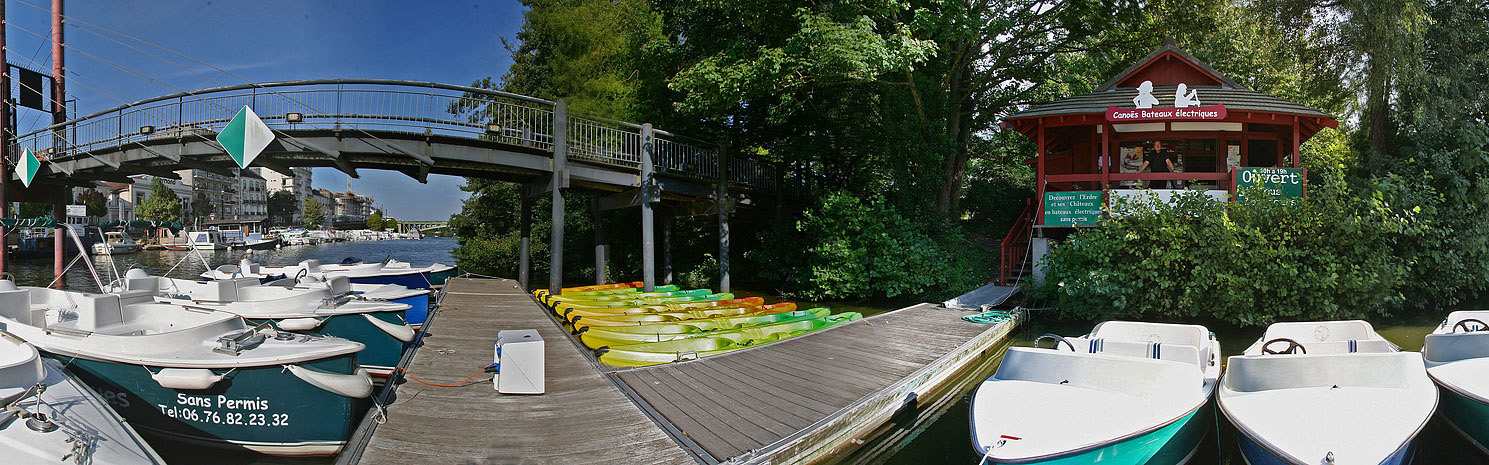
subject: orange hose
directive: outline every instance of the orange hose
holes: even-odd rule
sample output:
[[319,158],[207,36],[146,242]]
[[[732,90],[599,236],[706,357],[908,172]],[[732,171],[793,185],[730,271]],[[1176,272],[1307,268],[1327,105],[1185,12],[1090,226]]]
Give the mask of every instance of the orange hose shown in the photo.
[[395,368],[395,372],[400,371],[404,372],[407,377],[415,381],[425,385],[437,387],[461,387],[470,383],[472,379],[484,373],[486,373],[484,369],[473,374],[461,382],[452,384],[441,384],[426,382],[416,377],[409,371],[403,368]]

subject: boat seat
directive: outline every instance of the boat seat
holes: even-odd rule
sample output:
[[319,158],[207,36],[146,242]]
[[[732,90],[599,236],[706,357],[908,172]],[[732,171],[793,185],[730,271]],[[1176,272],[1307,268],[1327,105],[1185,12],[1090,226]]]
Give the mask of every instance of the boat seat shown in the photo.
[[[1489,357],[1489,332],[1476,332],[1472,333],[1446,334],[1430,334],[1425,337],[1430,342],[1423,345],[1423,355],[1428,361],[1442,363],[1467,359]],[[5,305],[3,300],[0,300],[0,305]]]
[[1091,339],[1083,338],[1067,338],[1075,347],[1077,352],[1096,353],[1173,361],[1194,365],[1204,370],[1205,365],[1201,363],[1200,352],[1196,347],[1178,344],[1151,343],[1114,340],[1109,340],[1102,338]]
[[1380,340],[1381,338],[1369,323],[1361,320],[1351,320],[1349,321],[1314,322],[1298,322],[1276,323],[1268,327],[1262,340],[1270,340],[1278,338],[1285,338],[1292,339],[1304,345],[1312,352],[1312,345],[1321,342],[1357,340]]
[[103,329],[121,325],[124,321],[120,295],[104,294],[83,294],[74,296],[75,311],[78,318],[72,324],[76,329],[93,332],[99,332]]
[[[1369,353],[1385,353],[1396,352],[1397,348],[1388,341],[1376,339],[1370,340],[1358,340],[1315,342],[1301,342],[1307,354],[1313,355],[1326,354]],[[1273,350],[1279,350],[1284,343],[1277,343],[1273,345]]]
[[32,315],[30,291],[23,289],[12,289],[10,290],[0,290],[0,317],[8,318],[26,325],[39,326],[45,321],[33,322]]

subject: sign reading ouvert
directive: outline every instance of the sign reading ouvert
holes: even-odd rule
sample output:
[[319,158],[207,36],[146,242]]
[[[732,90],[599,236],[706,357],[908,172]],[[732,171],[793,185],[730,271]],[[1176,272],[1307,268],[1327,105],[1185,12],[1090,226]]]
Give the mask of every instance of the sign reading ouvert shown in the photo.
[[1060,226],[1091,225],[1095,224],[1101,215],[1104,202],[1104,193],[1100,191],[1068,191],[1064,192],[1046,192],[1044,202],[1044,224],[1048,226]]
[[1236,169],[1235,176],[1236,193],[1239,199],[1244,199],[1248,191],[1253,192],[1261,192],[1274,197],[1293,198],[1303,197],[1306,175],[1303,169],[1289,168],[1240,167]]

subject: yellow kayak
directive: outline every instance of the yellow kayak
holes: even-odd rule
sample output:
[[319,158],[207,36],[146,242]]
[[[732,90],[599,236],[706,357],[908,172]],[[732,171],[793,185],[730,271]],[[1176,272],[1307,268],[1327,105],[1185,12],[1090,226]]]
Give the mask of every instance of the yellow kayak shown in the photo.
[[[545,304],[551,304],[550,300],[556,297],[571,299],[593,298],[602,296],[625,295],[632,295],[644,292],[640,282],[625,284],[636,284],[636,287],[618,287],[603,289],[597,289],[585,291],[570,291],[566,290],[557,296],[552,295],[545,289],[533,291],[534,298]],[[655,286],[653,292],[668,292],[680,290],[677,285],[664,285],[662,286]]]
[[676,320],[664,321],[599,324],[586,319],[581,319],[573,324],[574,334],[580,334],[588,328],[593,327],[602,327],[613,330],[630,331],[649,332],[656,332],[651,328],[657,325],[678,324],[685,324],[704,331],[712,330],[735,329],[744,326],[768,324],[808,314],[813,314],[819,316],[827,316],[831,312],[825,308],[816,308],[807,310],[799,310],[782,313],[768,313],[689,320]]
[[763,306],[737,307],[728,307],[688,310],[677,312],[583,317],[575,317],[571,323],[577,328],[581,326],[629,326],[728,317],[785,313],[797,310],[796,304],[787,302]]
[[713,291],[706,289],[692,289],[688,290],[656,291],[652,292],[634,292],[598,295],[569,295],[547,296],[547,303],[551,306],[570,304],[577,306],[601,307],[618,306],[633,306],[631,305],[616,305],[616,303],[649,298],[690,296],[705,295],[709,294]]
[[614,366],[631,367],[690,360],[769,343],[808,333],[845,322],[860,319],[861,315],[855,312],[847,312],[822,319],[825,324],[812,329],[790,330],[775,332],[759,331],[760,327],[721,332],[715,335],[665,341],[596,348],[599,361]]
[[562,315],[569,309],[578,308],[615,308],[636,307],[688,302],[727,300],[735,298],[732,293],[705,294],[693,293],[691,294],[667,296],[656,296],[639,298],[628,300],[600,301],[558,302],[551,306],[555,314]]
[[725,300],[685,302],[633,307],[602,307],[598,308],[582,307],[575,307],[567,308],[562,315],[566,321],[571,320],[576,316],[597,316],[656,313],[705,308],[741,306],[760,306],[765,304],[762,297],[747,297]]
[[[661,329],[676,329],[680,332],[664,332],[644,333],[625,331],[613,331],[604,327],[591,327],[586,331],[576,336],[584,345],[592,349],[596,349],[607,346],[613,348],[641,343],[659,342],[700,337],[728,337],[740,343],[739,337],[748,337],[752,339],[762,339],[773,333],[817,330],[845,321],[860,319],[862,315],[853,311],[821,317],[814,314],[809,314],[764,325],[743,327],[738,329],[717,331],[704,331],[685,324],[665,325]],[[671,325],[675,328],[664,328]]]

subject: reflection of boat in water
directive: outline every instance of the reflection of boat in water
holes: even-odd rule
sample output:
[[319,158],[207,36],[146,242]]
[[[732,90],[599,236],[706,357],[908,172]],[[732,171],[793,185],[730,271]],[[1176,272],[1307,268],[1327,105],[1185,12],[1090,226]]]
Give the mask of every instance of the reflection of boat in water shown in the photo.
[[123,231],[109,231],[104,234],[104,241],[95,243],[91,247],[93,253],[99,255],[118,255],[135,253],[141,250],[141,245],[137,243]]

